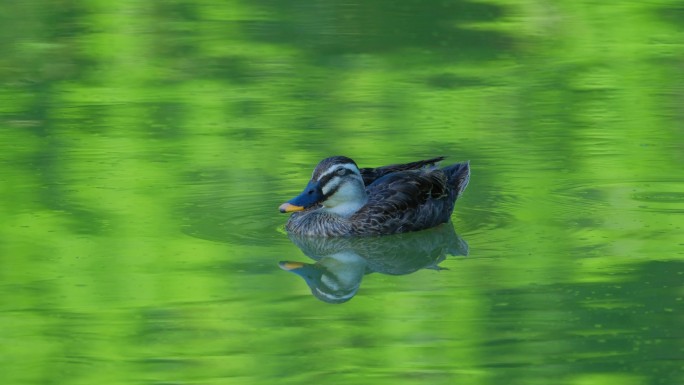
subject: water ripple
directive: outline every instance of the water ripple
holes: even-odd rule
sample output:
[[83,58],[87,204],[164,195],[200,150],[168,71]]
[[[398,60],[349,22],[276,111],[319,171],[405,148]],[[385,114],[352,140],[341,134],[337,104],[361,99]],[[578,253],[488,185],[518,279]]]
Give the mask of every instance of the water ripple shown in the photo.
[[574,210],[581,206],[584,210],[605,208],[610,209],[641,211],[670,214],[674,213],[684,213],[684,181],[673,180],[669,181],[643,181],[604,183],[587,182],[579,184],[562,186],[553,191],[556,203]]

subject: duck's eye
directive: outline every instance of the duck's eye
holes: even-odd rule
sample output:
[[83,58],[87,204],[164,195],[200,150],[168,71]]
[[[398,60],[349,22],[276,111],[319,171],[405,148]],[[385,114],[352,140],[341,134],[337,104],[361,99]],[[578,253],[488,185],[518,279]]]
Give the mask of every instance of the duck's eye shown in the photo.
[[347,175],[348,171],[346,168],[341,168],[337,170],[336,171],[336,175],[341,176]]

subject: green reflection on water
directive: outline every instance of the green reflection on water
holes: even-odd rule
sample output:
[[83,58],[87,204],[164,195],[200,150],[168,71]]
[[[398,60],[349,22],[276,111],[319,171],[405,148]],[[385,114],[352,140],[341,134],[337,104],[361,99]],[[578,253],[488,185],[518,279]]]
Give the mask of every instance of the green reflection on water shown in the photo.
[[[680,384],[684,351],[681,329],[684,297],[684,211],[682,167],[684,163],[682,6],[676,1],[590,5],[574,2],[364,2],[165,2],[157,4],[90,1],[52,4],[38,1],[0,4],[0,102],[1,287],[6,294],[0,304],[0,376],[6,384],[229,383],[445,383],[572,384]],[[453,161],[471,159],[473,178],[453,217],[456,230],[470,244],[470,256],[443,260],[443,271],[423,270],[404,276],[369,275],[353,301],[335,307],[314,300],[302,281],[277,269],[278,260],[308,260],[281,230],[285,219],[275,208],[302,188],[317,160],[333,154],[352,156],[362,168],[447,154]]]

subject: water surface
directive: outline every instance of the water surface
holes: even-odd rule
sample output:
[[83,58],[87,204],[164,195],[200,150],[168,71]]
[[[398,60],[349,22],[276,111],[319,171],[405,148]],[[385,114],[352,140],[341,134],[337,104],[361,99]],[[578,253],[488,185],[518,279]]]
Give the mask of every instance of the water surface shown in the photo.
[[[21,2],[0,4],[0,132],[1,260],[0,279],[0,378],[4,384],[295,384],[321,382],[336,384],[548,384],[589,385],[682,384],[684,368],[684,98],[682,6],[678,1],[587,5],[569,1],[541,4],[530,1],[363,2],[293,1],[167,2],[146,5],[131,1]],[[390,271],[385,259],[367,258],[353,299],[334,305],[315,298],[305,280],[278,267],[280,261],[317,264],[286,235],[278,205],[300,192],[320,158],[341,154],[354,158],[362,168],[445,155],[448,162],[471,160],[472,181],[452,216],[452,229],[468,250],[444,248],[419,264],[405,258]]]

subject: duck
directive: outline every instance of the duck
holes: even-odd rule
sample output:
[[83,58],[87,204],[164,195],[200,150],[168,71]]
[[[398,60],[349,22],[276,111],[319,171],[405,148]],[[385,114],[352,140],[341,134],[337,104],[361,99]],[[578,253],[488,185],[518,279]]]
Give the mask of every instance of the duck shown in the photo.
[[303,236],[326,237],[361,236],[378,236],[424,230],[450,221],[456,200],[461,196],[469,183],[470,175],[469,161],[452,164],[441,168],[437,164],[446,158],[443,156],[407,163],[370,168],[359,168],[355,161],[345,156],[333,156],[323,159],[315,168],[311,178],[302,193],[279,206],[280,213],[291,213],[285,226],[286,232]]

